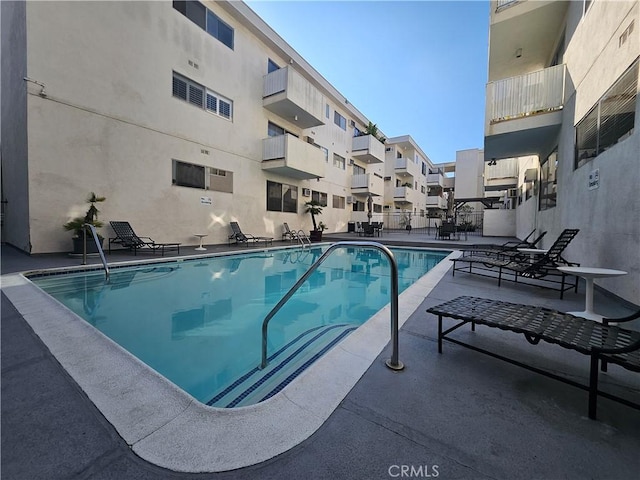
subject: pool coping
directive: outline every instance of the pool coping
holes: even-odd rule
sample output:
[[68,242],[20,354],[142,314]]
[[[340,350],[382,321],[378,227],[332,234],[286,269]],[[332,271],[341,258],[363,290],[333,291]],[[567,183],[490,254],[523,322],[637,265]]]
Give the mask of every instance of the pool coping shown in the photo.
[[[313,364],[280,392],[266,401],[251,406],[227,409],[206,406],[160,375],[30,282],[23,272],[1,276],[2,290],[55,357],[136,454],[153,464],[179,472],[218,472],[236,469],[262,462],[287,451],[311,436],[326,420],[389,343],[390,306],[387,305]],[[460,254],[455,250],[400,295],[399,308],[399,324],[400,328],[450,268],[448,259]],[[159,259],[147,262],[121,262],[116,265],[138,265],[142,263],[167,263]],[[186,259],[226,255],[230,253],[181,257]],[[47,271],[78,270],[83,268],[48,269]],[[265,251],[261,248],[248,250],[241,253]],[[388,369],[389,375],[402,374]],[[386,368],[383,362],[378,362],[378,368]]]

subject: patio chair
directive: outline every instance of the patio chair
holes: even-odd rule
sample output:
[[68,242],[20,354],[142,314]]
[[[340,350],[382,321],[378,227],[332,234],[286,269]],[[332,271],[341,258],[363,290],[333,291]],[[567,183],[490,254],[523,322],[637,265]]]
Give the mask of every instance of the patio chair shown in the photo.
[[[540,280],[554,284],[560,284],[561,300],[565,290],[574,287],[577,292],[577,278],[574,285],[566,287],[565,277],[568,275],[555,268],[561,265],[579,266],[578,263],[569,262],[562,257],[562,253],[577,234],[580,229],[565,229],[558,237],[552,246],[543,254],[533,261],[526,255],[517,255],[505,257],[494,257],[483,255],[462,256],[451,260],[454,262],[453,275],[458,271],[462,271],[483,276],[490,276],[495,278],[497,272],[498,286],[500,286],[503,278],[503,273],[510,273],[514,278],[504,278],[518,283],[518,278]],[[458,261],[468,265],[468,269],[457,267]],[[553,276],[561,276],[561,281],[553,280]],[[484,274],[483,271],[492,272],[492,274]],[[475,265],[476,271],[472,270]]]
[[304,246],[305,243],[310,245],[311,241],[304,231],[302,230],[295,231],[290,229],[287,222],[283,222],[284,230],[282,237],[282,240],[288,239],[292,242],[297,241]]
[[151,237],[138,236],[134,231],[129,222],[123,221],[110,221],[111,228],[117,236],[109,238],[108,252],[111,253],[111,244],[118,244],[134,252],[136,256],[139,249],[149,249],[154,252],[159,251],[164,255],[165,249],[176,249],[179,254],[180,243],[157,243]]
[[538,237],[530,241],[529,240],[535,233],[535,229],[522,240],[512,241],[508,241],[502,244],[475,244],[467,246],[461,249],[464,252],[481,252],[489,254],[500,254],[508,252],[517,252],[518,248],[536,248],[537,245],[547,233],[546,231],[542,232]]
[[239,222],[230,222],[230,226],[233,232],[228,238],[230,246],[233,240],[237,244],[241,244],[243,243],[248,246],[249,242],[257,243],[261,241],[265,242],[265,245],[272,243],[273,239],[272,237],[267,237],[255,236],[251,234],[247,234],[243,233],[238,223]]

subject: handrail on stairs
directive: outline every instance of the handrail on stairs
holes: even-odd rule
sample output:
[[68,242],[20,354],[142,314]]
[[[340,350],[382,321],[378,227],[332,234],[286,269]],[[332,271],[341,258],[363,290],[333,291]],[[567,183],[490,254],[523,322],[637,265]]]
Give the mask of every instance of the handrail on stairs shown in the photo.
[[99,240],[97,232],[94,226],[90,224],[84,224],[83,233],[83,259],[82,264],[86,266],[87,252],[87,230],[88,228],[91,232],[94,240],[103,265],[105,270],[106,279],[108,282],[110,272],[101,244]]
[[403,363],[399,361],[398,354],[398,298],[399,294],[398,283],[398,272],[397,263],[393,254],[387,247],[377,242],[359,241],[346,241],[332,244],[309,268],[304,274],[282,298],[268,314],[264,319],[262,325],[262,352],[260,369],[266,368],[268,364],[267,355],[267,344],[268,326],[269,322],[282,307],[293,295],[306,280],[333,251],[339,248],[356,247],[372,248],[383,252],[389,259],[391,271],[390,279],[391,293],[391,327],[392,355],[390,359],[386,360],[387,367],[393,370],[402,370],[404,367]]

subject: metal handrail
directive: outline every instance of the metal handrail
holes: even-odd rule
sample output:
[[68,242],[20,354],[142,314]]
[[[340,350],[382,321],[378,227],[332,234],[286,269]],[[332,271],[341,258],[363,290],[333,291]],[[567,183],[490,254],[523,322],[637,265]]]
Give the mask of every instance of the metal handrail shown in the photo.
[[83,235],[83,260],[82,264],[86,266],[87,252],[87,237],[86,233],[88,228],[91,232],[95,242],[99,255],[100,253],[101,260],[105,270],[106,279],[108,282],[110,272],[101,244],[99,240],[97,232],[94,226],[90,224],[84,224]]
[[298,230],[296,233],[299,242],[304,249],[305,245],[305,240],[310,247],[311,245],[311,241],[310,239],[303,230]]
[[271,319],[291,297],[306,280],[333,251],[339,248],[354,247],[358,247],[373,248],[382,251],[389,259],[391,270],[390,280],[391,286],[391,326],[392,348],[392,357],[385,362],[388,367],[393,370],[402,370],[405,366],[398,360],[398,298],[399,294],[398,283],[398,272],[397,263],[393,254],[387,247],[377,242],[353,241],[339,242],[333,244],[317,259],[305,273],[283,297],[267,315],[263,321],[262,328],[262,353],[260,369],[264,369],[268,365],[267,354],[267,340],[268,324]]

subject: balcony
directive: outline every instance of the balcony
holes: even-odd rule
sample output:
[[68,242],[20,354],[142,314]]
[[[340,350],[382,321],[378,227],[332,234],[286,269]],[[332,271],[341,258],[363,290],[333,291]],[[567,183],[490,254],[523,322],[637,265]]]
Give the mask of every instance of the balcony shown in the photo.
[[325,176],[325,161],[324,154],[320,149],[289,134],[271,137],[263,139],[263,154],[262,169],[281,175],[299,180],[306,179],[320,178]]
[[429,208],[436,208],[446,210],[447,208],[447,200],[442,197],[438,196],[427,196],[426,199],[426,206]]
[[397,158],[395,165],[395,172],[396,176],[400,177],[406,181],[413,181],[414,178],[418,176],[419,172],[419,167],[409,158]]
[[413,195],[414,191],[409,187],[394,187],[394,202],[398,205],[404,208],[409,207],[413,205]]
[[366,195],[370,194],[374,196],[383,196],[384,192],[384,182],[382,178],[374,174],[361,174],[359,175],[353,175],[352,178],[351,188],[354,195]]
[[297,125],[302,129],[323,125],[323,111],[325,102],[322,93],[300,74],[290,67],[285,67],[265,75],[263,87],[263,107],[281,117]]
[[503,158],[534,154],[542,154],[553,146],[561,126],[564,101],[565,73],[565,65],[558,65],[530,73],[493,82],[487,83],[486,98],[485,137],[485,158]]
[[363,161],[369,164],[378,163],[383,163],[385,156],[385,147],[379,140],[372,135],[363,135],[361,136],[353,137],[352,144],[352,149],[351,156],[356,159]]
[[444,174],[440,172],[438,173],[431,173],[427,175],[427,186],[432,187],[437,186],[444,187],[444,183],[445,179]]

